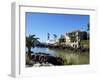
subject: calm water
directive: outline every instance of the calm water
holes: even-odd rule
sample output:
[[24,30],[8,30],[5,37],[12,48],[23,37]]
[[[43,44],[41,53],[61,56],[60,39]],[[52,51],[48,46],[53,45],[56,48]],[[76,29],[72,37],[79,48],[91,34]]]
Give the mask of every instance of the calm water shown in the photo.
[[73,61],[74,64],[89,64],[89,52],[80,52],[82,53],[78,52],[77,52],[65,49],[66,50],[56,49],[42,48],[35,47],[35,48],[31,50],[34,52],[38,52],[36,53],[41,52],[50,54],[54,56],[59,56],[65,59],[70,62],[71,61]]
[[58,53],[54,50],[52,50],[48,48],[42,48],[36,47],[32,49],[32,51],[37,53],[40,52],[47,53],[51,55],[56,56],[57,54]]

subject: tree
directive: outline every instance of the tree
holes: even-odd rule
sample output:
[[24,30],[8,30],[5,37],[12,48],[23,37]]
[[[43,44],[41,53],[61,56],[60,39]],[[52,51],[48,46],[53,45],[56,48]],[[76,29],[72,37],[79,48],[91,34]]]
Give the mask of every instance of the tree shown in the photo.
[[54,38],[55,42],[57,38],[57,35],[55,34],[53,34]]
[[31,56],[31,51],[32,53],[31,49],[33,47],[34,48],[36,43],[37,43],[39,38],[35,38],[35,35],[28,35],[30,36],[26,36],[26,46],[28,50],[28,55]]
[[85,31],[81,32],[80,32],[79,36],[81,40],[87,40],[87,32]]
[[87,29],[89,32],[90,28],[90,23],[88,23],[87,26],[88,27]]
[[87,37],[89,40],[89,33],[90,27],[90,23],[88,23],[87,26],[88,27],[87,30]]
[[50,33],[48,33],[47,36],[47,40],[51,39],[50,38]]
[[64,36],[65,35],[61,35],[59,39],[59,43],[62,44],[66,42],[66,40]]

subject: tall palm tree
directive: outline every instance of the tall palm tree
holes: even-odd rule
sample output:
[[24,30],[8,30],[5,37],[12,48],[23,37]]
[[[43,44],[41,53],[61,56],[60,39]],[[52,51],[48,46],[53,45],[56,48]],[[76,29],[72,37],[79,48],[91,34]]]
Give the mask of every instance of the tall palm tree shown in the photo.
[[57,35],[55,34],[53,34],[54,38],[55,42],[57,38]]
[[65,43],[66,41],[65,37],[63,36],[65,35],[61,35],[59,39],[59,44]]
[[88,29],[87,29],[89,32],[90,28],[90,23],[87,24]]
[[90,27],[90,23],[88,23],[87,26],[87,37],[89,40],[89,36],[90,34],[89,35]]
[[50,33],[48,33],[47,36],[47,40],[51,39],[50,38]]
[[35,38],[35,35],[28,35],[30,36],[26,36],[26,46],[28,50],[28,55],[31,56],[31,51],[32,53],[31,49],[33,47],[34,48],[36,43],[37,43],[39,38]]

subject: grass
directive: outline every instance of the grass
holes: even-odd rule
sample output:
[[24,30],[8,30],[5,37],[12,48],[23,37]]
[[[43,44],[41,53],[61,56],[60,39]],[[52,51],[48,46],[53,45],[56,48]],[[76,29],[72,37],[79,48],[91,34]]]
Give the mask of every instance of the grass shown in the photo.
[[[58,52],[58,56],[61,56],[64,60],[64,64],[62,65],[76,65],[85,64],[89,64],[89,52],[80,52],[82,53],[78,52],[77,52],[66,50],[65,51],[61,50],[62,51]],[[65,52],[66,52],[66,53],[65,54]]]

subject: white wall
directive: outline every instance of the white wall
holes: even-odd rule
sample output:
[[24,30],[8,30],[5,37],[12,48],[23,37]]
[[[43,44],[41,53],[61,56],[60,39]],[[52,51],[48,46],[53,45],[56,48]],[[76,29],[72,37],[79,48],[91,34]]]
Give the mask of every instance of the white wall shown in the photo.
[[[11,2],[15,0],[1,0],[0,3],[0,29],[1,27],[0,32],[0,80],[13,80],[15,79],[9,76],[10,75],[11,59]],[[96,47],[96,50],[98,50],[98,54],[97,61],[98,62],[97,73],[90,73],[92,74],[88,73],[84,74],[83,73],[77,74],[67,74],[59,76],[53,76],[47,75],[49,76],[45,76],[41,77],[43,76],[30,77],[18,79],[19,80],[100,80],[99,73],[100,75],[100,61],[99,63],[100,59],[100,53],[99,48],[98,44],[100,44],[100,34],[99,36],[100,32],[100,24],[99,22],[98,25],[99,27],[95,26],[96,28],[96,30],[98,34],[95,35],[95,37],[97,41],[97,45],[98,47]],[[97,7],[98,8],[97,17],[98,22],[100,21],[100,17],[99,15],[100,11],[99,0],[34,0],[37,1],[41,2],[53,1],[53,4],[56,4],[56,2],[65,1],[65,3],[73,5],[82,5],[80,6],[84,5],[88,7],[88,6],[93,5]]]

